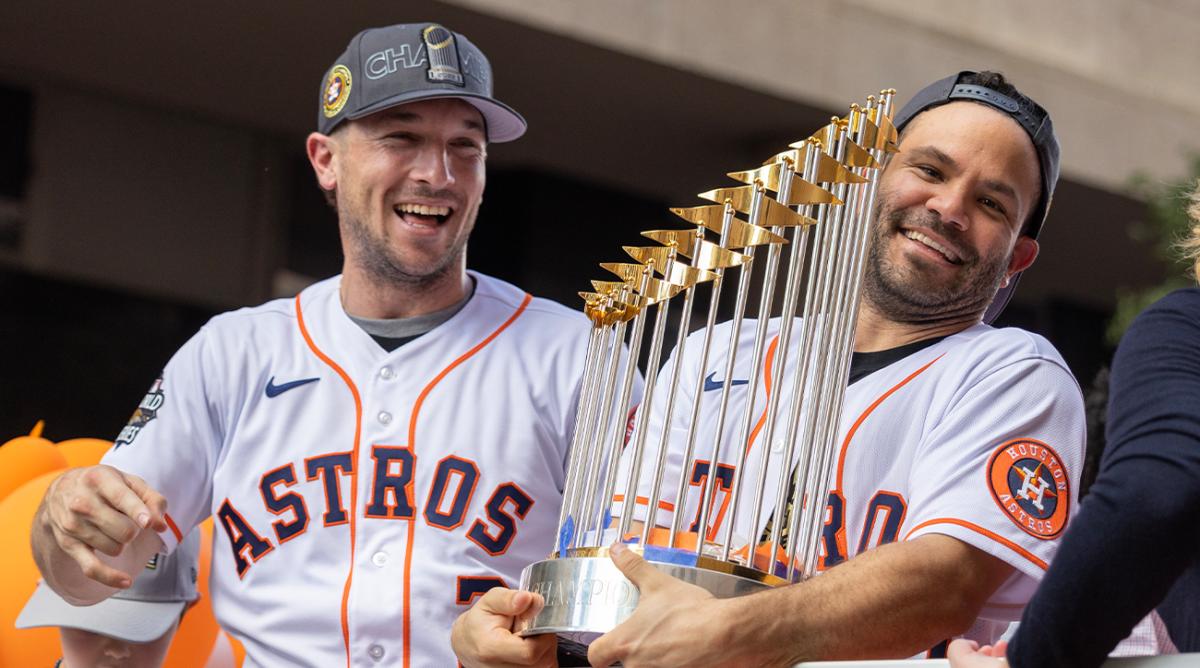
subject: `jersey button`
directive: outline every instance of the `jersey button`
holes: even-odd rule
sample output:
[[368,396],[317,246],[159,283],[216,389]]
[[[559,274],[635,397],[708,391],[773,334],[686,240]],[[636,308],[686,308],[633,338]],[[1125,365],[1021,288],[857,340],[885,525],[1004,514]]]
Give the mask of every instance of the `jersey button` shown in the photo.
[[387,563],[389,558],[387,553],[381,551],[374,554],[371,559],[372,563],[377,567],[383,568]]
[[392,419],[392,415],[386,411],[381,411],[378,415],[379,422],[385,425],[390,423]]
[[368,652],[369,656],[376,661],[380,661],[385,655],[385,650],[381,645],[375,644],[369,645]]
[[384,380],[389,380],[394,377],[394,373],[390,367],[383,367],[379,373],[379,377]]

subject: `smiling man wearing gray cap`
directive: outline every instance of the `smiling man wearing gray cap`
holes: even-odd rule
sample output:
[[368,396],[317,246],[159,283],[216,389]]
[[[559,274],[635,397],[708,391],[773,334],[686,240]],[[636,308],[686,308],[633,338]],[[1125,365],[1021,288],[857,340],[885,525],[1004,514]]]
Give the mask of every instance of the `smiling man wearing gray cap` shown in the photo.
[[[1053,555],[1073,507],[1084,446],[1083,402],[1076,382],[1057,351],[1041,337],[1018,329],[990,327],[1021,274],[1037,258],[1039,233],[1058,177],[1058,144],[1047,112],[995,72],[960,72],[921,89],[893,119],[900,132],[898,148],[881,175],[850,370],[820,552],[820,576],[792,585],[733,599],[715,599],[707,591],[668,576],[619,543],[612,548],[614,562],[640,590],[639,606],[629,619],[590,645],[588,659],[596,666],[788,665],[812,659],[938,657],[949,638],[961,635],[991,643],[1017,618]],[[456,622],[456,646],[465,665],[523,664],[520,639],[506,633],[507,618],[470,613]],[[699,345],[686,347],[681,378],[702,378],[726,364],[718,352],[699,370]],[[721,466],[733,469],[742,446],[731,419],[722,434]],[[743,503],[741,525],[761,527],[777,518],[749,517],[752,505]],[[687,500],[661,496],[661,504],[699,508],[698,489]],[[670,442],[665,461],[682,460],[683,438]],[[743,326],[743,345],[753,345],[754,327]],[[655,417],[657,405],[650,407],[650,433],[656,433]],[[485,597],[499,600],[512,594],[497,589]],[[651,498],[648,479],[636,491]],[[759,386],[757,406],[765,406],[765,389]],[[701,394],[700,388],[683,387],[683,395]],[[716,429],[712,422],[701,422],[699,432]],[[659,454],[652,449],[642,455],[652,462]]]
[[344,260],[342,274],[311,286],[295,297],[215,317],[171,359],[100,467],[68,471],[51,486],[34,525],[35,554],[47,582],[72,603],[92,603],[129,584],[129,573],[155,550],[173,548],[180,537],[210,515],[215,522],[212,588],[216,619],[245,645],[249,666],[455,665],[449,637],[452,620],[490,587],[516,584],[522,567],[546,554],[556,524],[574,411],[590,327],[582,315],[466,268],[466,248],[482,200],[488,146],[520,137],[526,128],[523,118],[493,95],[493,68],[469,39],[438,24],[420,23],[370,29],[357,34],[320,80],[316,127],[305,146],[319,186],[337,212]]
[[199,598],[197,584],[200,541],[199,532],[193,531],[170,555],[154,554],[133,582],[132,586],[93,606],[80,607],[69,604],[44,583],[40,583],[16,619],[15,628],[59,627],[63,656],[54,668],[156,668],[162,664],[184,612]]

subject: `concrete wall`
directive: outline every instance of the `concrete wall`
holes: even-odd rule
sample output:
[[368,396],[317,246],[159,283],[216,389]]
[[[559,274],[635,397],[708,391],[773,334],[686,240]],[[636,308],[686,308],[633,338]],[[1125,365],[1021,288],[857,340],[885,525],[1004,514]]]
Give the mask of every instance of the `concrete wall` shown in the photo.
[[1130,174],[1139,170],[1168,180],[1184,175],[1186,151],[1200,151],[1200,3],[1183,0],[1064,0],[1056,3],[1037,0],[920,0],[901,3],[890,0],[757,0],[748,4],[720,0],[610,0],[606,2],[577,2],[573,0],[446,0],[451,3],[494,14],[658,62],[815,105],[837,108],[881,87],[896,87],[902,102],[921,85],[961,69],[999,69],[1052,111],[1063,144],[1064,174],[1082,182],[1106,188],[1124,188]]

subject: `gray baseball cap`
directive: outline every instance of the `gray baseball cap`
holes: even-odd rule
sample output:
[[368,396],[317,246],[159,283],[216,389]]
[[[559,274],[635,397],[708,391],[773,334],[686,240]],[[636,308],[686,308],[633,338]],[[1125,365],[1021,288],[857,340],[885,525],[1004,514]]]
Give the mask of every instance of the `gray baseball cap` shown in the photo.
[[68,603],[42,581],[16,619],[15,628],[66,627],[88,631],[136,643],[149,642],[162,637],[179,617],[187,605],[199,597],[197,585],[200,538],[198,531],[192,531],[171,554],[154,554],[129,589],[118,591],[109,598],[94,605],[77,607]]
[[464,36],[435,23],[414,23],[367,29],[356,35],[343,53],[327,71],[321,85],[318,112],[318,131],[327,135],[344,121],[361,118],[386,108],[421,100],[441,98],[458,98],[474,106],[484,117],[489,142],[504,142],[516,139],[525,133],[527,124],[518,112],[493,97],[493,81],[491,65],[485,55]]
[[[1011,117],[1028,135],[1038,156],[1041,187],[1041,195],[1022,233],[1037,239],[1049,210],[1060,171],[1060,146],[1049,114],[1041,105],[1022,93],[1019,100],[987,87],[964,82],[964,78],[978,73],[971,71],[962,71],[932,83],[916,93],[894,117],[894,125],[901,131],[917,116],[924,111],[956,101],[971,101],[987,105]],[[1011,298],[1020,277],[1018,273],[1013,276],[1008,285],[1000,289],[984,314],[983,321],[990,324],[998,317]]]

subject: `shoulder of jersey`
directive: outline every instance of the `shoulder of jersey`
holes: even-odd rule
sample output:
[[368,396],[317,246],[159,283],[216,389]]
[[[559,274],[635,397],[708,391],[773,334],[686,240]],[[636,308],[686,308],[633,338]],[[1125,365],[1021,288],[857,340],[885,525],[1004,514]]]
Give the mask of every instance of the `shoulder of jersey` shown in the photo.
[[[559,333],[566,333],[560,328],[569,328],[579,331],[585,331],[591,326],[581,309],[572,309],[557,302],[534,296],[526,308],[521,320],[528,318],[527,323],[541,327],[552,326],[559,329]],[[503,280],[472,271],[470,273],[476,280],[476,289],[475,298],[494,300],[507,307],[515,310],[524,300],[527,292],[518,287]]]
[[1039,334],[1015,327],[995,328],[980,324],[949,337],[938,345],[930,349],[931,353],[940,354],[942,350],[953,355],[954,362],[968,365],[993,363],[1000,364],[1016,363],[1025,360],[1046,362],[1060,367],[1071,376],[1069,368],[1059,352],[1049,341]]

